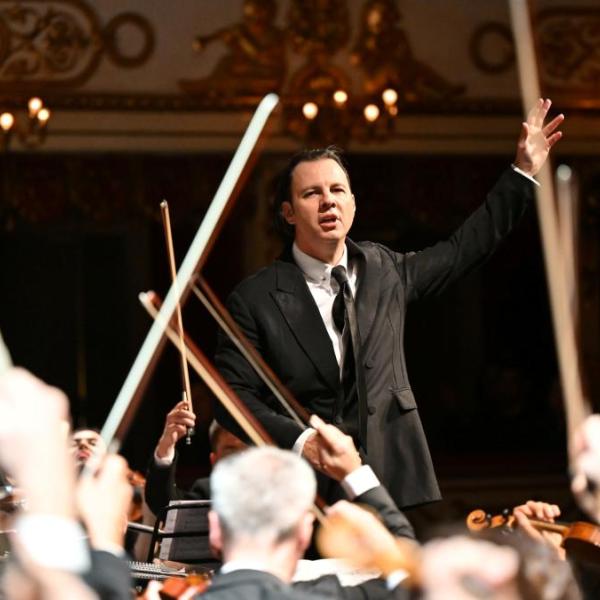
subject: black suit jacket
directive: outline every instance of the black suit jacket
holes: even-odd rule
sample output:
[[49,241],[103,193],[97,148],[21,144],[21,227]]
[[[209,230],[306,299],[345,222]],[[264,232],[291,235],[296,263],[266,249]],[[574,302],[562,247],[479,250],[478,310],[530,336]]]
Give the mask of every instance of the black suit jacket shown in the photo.
[[226,574],[216,574],[209,589],[201,595],[195,596],[196,599],[218,600],[240,599],[249,600],[321,600],[335,598],[350,600],[384,599],[405,600],[409,595],[403,588],[399,587],[392,591],[387,591],[383,582],[378,580],[371,580],[357,586],[343,587],[335,576],[328,575],[313,581],[301,582],[290,586],[271,574],[253,570],[241,570]]
[[163,508],[167,506],[171,500],[201,500],[210,499],[210,481],[209,477],[200,478],[195,481],[189,490],[183,490],[176,485],[175,479],[177,460],[177,454],[174,460],[169,466],[157,465],[153,456],[150,461],[146,473],[146,480],[144,493],[145,501],[155,516],[159,514]]
[[[533,183],[509,168],[490,192],[485,202],[449,239],[417,253],[396,253],[381,245],[369,242],[357,244],[347,240],[348,253],[358,264],[358,287],[355,300],[362,341],[368,400],[368,414],[366,451],[368,462],[401,508],[438,500],[440,495],[424,433],[406,371],[403,341],[406,308],[410,302],[442,291],[450,284],[486,260],[521,217],[533,192]],[[329,422],[337,423],[336,403],[340,395],[339,368],[322,319],[302,274],[288,250],[280,259],[239,284],[228,299],[228,308],[245,333],[287,387],[306,408]],[[290,448],[302,430],[281,408],[247,362],[229,340],[221,335],[215,361],[223,376],[262,423],[280,446]],[[227,429],[243,435],[226,410],[217,403],[214,408],[218,421]]]
[[97,594],[100,600],[130,600],[132,596],[133,583],[130,574],[129,566],[125,560],[116,556],[109,552],[101,551],[91,549],[91,569],[82,576],[84,580]]

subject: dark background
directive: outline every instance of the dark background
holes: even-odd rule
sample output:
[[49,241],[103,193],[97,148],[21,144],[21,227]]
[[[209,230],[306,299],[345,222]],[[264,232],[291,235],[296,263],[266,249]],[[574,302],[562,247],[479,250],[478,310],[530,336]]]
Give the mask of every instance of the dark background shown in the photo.
[[[151,323],[137,300],[138,292],[154,288],[163,298],[170,283],[158,203],[164,198],[169,199],[177,259],[181,261],[227,166],[229,155],[64,154],[52,155],[0,155],[1,297],[0,327],[15,362],[68,393],[75,425],[102,426]],[[522,497],[567,497],[563,414],[537,224],[533,208],[513,235],[489,263],[441,296],[410,306],[406,336],[409,373],[447,502],[436,513],[459,511],[479,500],[498,504]],[[377,240],[398,251],[419,250],[450,234],[483,199],[511,158],[492,156],[355,155],[347,156],[358,207],[352,238]],[[285,156],[262,154],[207,263],[204,274],[223,300],[238,281],[277,253],[275,233],[256,216],[269,200],[272,173]],[[161,431],[165,414],[181,395],[177,352],[167,345],[122,450],[132,467],[143,471]],[[598,161],[588,158],[570,159],[581,178],[581,268],[584,315],[593,315],[586,328],[588,337],[598,332]],[[210,394],[192,373],[199,427],[192,447],[182,449],[179,478],[183,484],[208,471],[206,432],[210,418]],[[209,357],[215,346],[216,328],[197,300],[190,296],[184,310],[184,326]],[[598,343],[583,340],[584,363],[596,361]],[[597,389],[595,369],[587,367],[591,397]],[[249,268],[249,252],[255,263]]]

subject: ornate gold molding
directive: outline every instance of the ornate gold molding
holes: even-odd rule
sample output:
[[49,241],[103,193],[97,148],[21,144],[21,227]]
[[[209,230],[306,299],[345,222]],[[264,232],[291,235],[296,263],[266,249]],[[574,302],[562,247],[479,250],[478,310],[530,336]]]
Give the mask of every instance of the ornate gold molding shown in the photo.
[[[600,108],[600,9],[565,6],[544,10],[537,14],[534,20],[540,75],[543,91],[563,106],[583,109]],[[489,74],[500,74],[515,66],[514,42],[510,28],[505,24],[498,22],[486,22],[477,28],[470,38],[469,45],[471,59],[478,69]]]
[[[19,0],[0,0],[0,90],[25,91],[32,89],[74,87],[86,81],[96,70],[104,52],[115,64],[124,67],[135,67],[146,61],[154,49],[154,32],[149,22],[139,15],[132,13],[121,13],[109,21],[105,27],[101,26],[98,16],[83,0]],[[142,48],[133,55],[126,55],[118,45],[118,31],[124,27],[134,27],[141,32],[143,40]]]
[[544,81],[550,88],[564,90],[566,86],[574,95],[593,94],[597,97],[600,92],[600,9],[562,7],[542,11],[538,16],[538,47],[543,66],[542,72]]

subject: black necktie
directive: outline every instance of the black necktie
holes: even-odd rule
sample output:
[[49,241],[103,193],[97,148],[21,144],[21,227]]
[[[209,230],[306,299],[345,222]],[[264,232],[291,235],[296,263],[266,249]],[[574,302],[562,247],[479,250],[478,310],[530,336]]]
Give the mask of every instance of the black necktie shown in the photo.
[[[342,333],[344,328],[344,324],[347,323],[350,335],[349,343],[345,353],[345,360],[342,368],[344,388],[349,389],[355,382],[358,404],[359,438],[362,445],[366,450],[367,399],[365,379],[362,364],[362,347],[354,300],[345,267],[338,265],[332,269],[331,275],[338,282],[340,289],[333,303],[332,314],[335,326]],[[349,364],[355,368],[346,368]]]

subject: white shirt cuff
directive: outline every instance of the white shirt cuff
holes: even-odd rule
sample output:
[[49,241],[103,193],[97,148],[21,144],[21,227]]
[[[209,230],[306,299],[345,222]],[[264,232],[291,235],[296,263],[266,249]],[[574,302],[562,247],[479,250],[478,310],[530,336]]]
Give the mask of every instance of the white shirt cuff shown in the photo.
[[173,462],[175,454],[175,450],[173,449],[170,454],[169,453],[166,457],[160,458],[157,455],[156,451],[155,449],[154,456],[154,460],[156,465],[165,467],[170,466]]
[[362,466],[350,473],[341,481],[341,485],[348,496],[350,500],[352,500],[357,497],[370,490],[381,485],[377,477],[369,465],[362,465]]
[[91,563],[86,535],[82,527],[77,521],[56,515],[36,514],[24,514],[19,517],[15,524],[15,535],[20,545],[31,560],[43,567],[77,573],[82,573],[90,569]]
[[536,186],[540,186],[540,183],[535,179],[531,176],[529,175],[513,164],[511,164],[512,169],[516,172],[520,174],[528,179],[533,182]]
[[292,448],[292,451],[300,456],[302,454],[304,446],[309,437],[317,431],[311,428],[307,428],[306,430],[302,432],[295,442]]
[[387,576],[386,581],[386,586],[388,590],[392,590],[396,588],[401,582],[407,578],[408,574],[405,570],[399,569],[392,572]]

